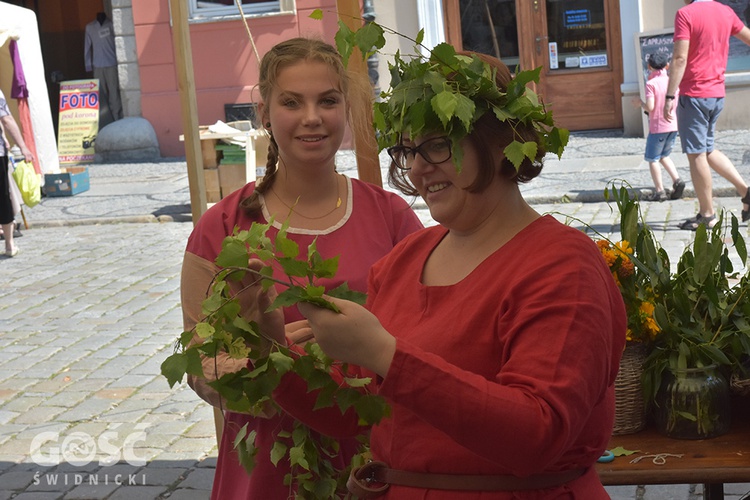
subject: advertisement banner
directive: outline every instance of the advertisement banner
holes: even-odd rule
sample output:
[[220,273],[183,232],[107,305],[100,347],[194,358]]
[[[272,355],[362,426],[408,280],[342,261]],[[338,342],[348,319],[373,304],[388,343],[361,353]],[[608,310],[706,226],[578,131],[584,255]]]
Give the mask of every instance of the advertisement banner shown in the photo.
[[98,79],[91,80],[76,80],[60,82],[59,120],[58,135],[58,147],[59,159],[61,166],[94,162],[94,143],[98,132],[99,122],[99,90]]

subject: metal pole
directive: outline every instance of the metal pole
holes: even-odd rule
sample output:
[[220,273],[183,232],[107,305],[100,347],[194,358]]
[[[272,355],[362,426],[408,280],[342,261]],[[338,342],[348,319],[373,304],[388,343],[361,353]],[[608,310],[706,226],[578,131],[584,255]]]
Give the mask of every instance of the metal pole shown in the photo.
[[[368,57],[367,63],[368,69],[368,75],[372,85],[375,98],[378,99],[380,95],[379,80],[379,74],[378,70],[379,62],[377,54],[375,53]],[[375,20],[376,16],[374,8],[374,4],[372,0],[363,0],[363,18],[367,24]]]

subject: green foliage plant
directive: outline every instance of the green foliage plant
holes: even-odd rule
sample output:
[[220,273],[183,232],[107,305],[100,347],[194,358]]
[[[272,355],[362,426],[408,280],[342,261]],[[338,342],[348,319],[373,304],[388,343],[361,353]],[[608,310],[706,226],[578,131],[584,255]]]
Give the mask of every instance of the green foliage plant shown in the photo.
[[727,244],[729,234],[735,250],[743,266],[747,266],[747,252],[745,242],[740,232],[737,218],[731,213],[729,223],[725,222],[726,212],[722,211],[716,225],[709,231],[703,224],[697,229],[693,243],[685,249],[678,262],[676,271],[662,291],[662,300],[657,303],[655,317],[662,330],[646,363],[644,377],[645,395],[652,400],[661,382],[661,375],[665,369],[680,371],[690,368],[700,368],[715,364],[729,373],[740,369],[742,356],[750,354],[750,280],[747,274],[741,276],[734,269]]
[[[527,85],[532,82],[538,83],[541,69],[519,71],[509,83],[506,92],[501,92],[495,83],[495,70],[475,55],[470,56],[458,54],[452,45],[442,42],[430,50],[423,45],[424,31],[420,30],[416,38],[409,37],[373,22],[368,22],[355,31],[339,19],[339,29],[335,37],[336,45],[346,64],[356,46],[365,59],[385,46],[385,33],[395,34],[414,42],[416,54],[403,59],[398,50],[389,64],[391,77],[390,88],[380,94],[381,100],[374,104],[374,124],[380,149],[398,144],[405,138],[414,138],[434,133],[444,134],[451,139],[456,167],[460,170],[463,154],[460,141],[472,133],[474,124],[487,113],[493,113],[498,120],[507,123],[515,130],[519,123],[533,127],[546,151],[561,156],[569,136],[568,130],[554,126],[552,114]],[[538,149],[537,142],[524,140],[516,133],[516,138],[504,148],[504,153],[518,170],[525,157],[534,162]],[[324,13],[317,8],[310,16],[319,20]],[[420,49],[429,52],[428,56],[421,55]]]
[[648,347],[661,331],[654,318],[654,313],[656,297],[655,293],[669,278],[669,258],[665,251],[658,245],[649,226],[642,222],[639,205],[636,199],[631,197],[624,185],[617,189],[613,185],[605,190],[605,199],[614,199],[620,214],[620,227],[621,241],[614,243],[605,238],[599,239],[596,243],[608,264],[624,300],[628,322],[628,328],[626,336],[628,343],[639,343]]
[[[351,290],[344,284],[327,292],[317,284],[317,279],[334,277],[338,267],[338,257],[323,259],[317,250],[315,242],[310,245],[306,256],[301,257],[298,244],[287,237],[288,223],[284,224],[273,241],[266,235],[271,224],[253,223],[248,230],[236,230],[222,242],[222,248],[215,262],[222,268],[214,277],[202,306],[203,319],[193,329],[183,332],[175,344],[175,351],[161,364],[161,371],[171,387],[182,381],[185,374],[204,378],[201,357],[215,358],[222,352],[234,359],[250,360],[248,366],[209,383],[221,396],[227,410],[255,414],[271,411],[284,411],[273,401],[273,392],[285,374],[293,373],[305,380],[309,391],[317,391],[315,409],[337,406],[342,413],[354,409],[363,427],[376,423],[388,413],[389,409],[384,399],[367,391],[370,379],[351,376],[345,364],[340,365],[326,356],[316,343],[310,341],[302,346],[287,346],[274,341],[264,334],[257,323],[243,318],[238,294],[231,291],[231,281],[239,281],[248,273],[255,274],[265,290],[278,282],[288,287],[275,298],[268,311],[302,302],[308,302],[337,311],[336,306],[325,298],[323,294],[363,303],[365,295]],[[284,481],[302,499],[334,499],[342,490],[346,476],[345,471],[336,470],[330,459],[339,452],[337,440],[313,432],[309,427],[295,420],[292,432],[279,431],[269,459],[276,465],[282,460],[288,460],[291,471]],[[255,431],[248,432],[247,425],[240,429],[234,444],[241,463],[249,474],[253,470],[257,453]],[[289,281],[281,281],[272,277],[272,261],[281,266]],[[257,258],[267,264],[258,271],[249,267],[250,258]],[[367,440],[364,429],[360,439],[364,446]]]
[[[605,192],[616,201],[620,214],[620,224],[623,240],[635,241],[635,251],[631,258],[647,287],[652,289],[655,307],[653,314],[660,331],[650,344],[650,352],[645,362],[643,378],[644,400],[647,404],[653,404],[665,370],[676,372],[675,376],[687,369],[716,365],[727,373],[740,371],[742,359],[750,354],[750,276],[747,272],[742,276],[734,269],[728,243],[729,239],[742,265],[747,267],[747,248],[736,217],[732,214],[722,211],[716,225],[709,230],[703,224],[696,230],[693,242],[684,249],[673,273],[667,253],[657,242],[651,229],[643,220],[638,201],[623,187]],[[688,419],[704,430],[710,426],[714,416],[697,414],[675,414],[674,419]]]

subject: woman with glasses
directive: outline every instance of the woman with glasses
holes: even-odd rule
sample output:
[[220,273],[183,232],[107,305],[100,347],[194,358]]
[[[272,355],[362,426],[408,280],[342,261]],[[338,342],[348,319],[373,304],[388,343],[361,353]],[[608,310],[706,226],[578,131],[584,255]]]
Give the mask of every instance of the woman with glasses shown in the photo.
[[[391,406],[391,414],[371,429],[371,461],[350,476],[350,489],[360,494],[380,492],[390,499],[609,499],[593,466],[604,451],[611,433],[614,415],[614,383],[625,342],[626,321],[623,301],[607,266],[591,239],[580,231],[536,212],[522,197],[518,184],[535,178],[543,168],[544,134],[513,116],[501,122],[497,111],[474,116],[470,133],[456,143],[440,125],[411,137],[408,112],[386,125],[403,127],[402,142],[388,150],[393,160],[389,177],[404,193],[422,196],[438,224],[409,236],[371,268],[366,308],[334,298],[340,314],[308,304],[298,305],[321,348],[332,358],[356,365],[373,378],[372,386]],[[319,421],[299,403],[303,395],[280,389],[277,402],[295,408],[296,415],[326,434],[356,428],[356,420]],[[512,78],[507,68],[497,59],[478,55],[499,95],[504,95]],[[513,141],[535,144],[536,151],[516,168],[503,151]],[[470,88],[463,94],[479,105],[480,96]],[[400,75],[405,86],[411,83],[408,75]]]

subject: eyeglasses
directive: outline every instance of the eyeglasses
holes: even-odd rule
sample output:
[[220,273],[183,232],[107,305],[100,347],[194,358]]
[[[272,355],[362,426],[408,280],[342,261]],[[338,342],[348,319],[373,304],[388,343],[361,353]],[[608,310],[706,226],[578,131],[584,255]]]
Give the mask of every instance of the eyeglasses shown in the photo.
[[402,144],[388,148],[387,152],[397,167],[406,171],[410,170],[416,157],[417,153],[426,161],[431,164],[439,164],[448,161],[452,156],[452,145],[451,140],[447,137],[443,136],[430,139],[415,147],[409,147]]

